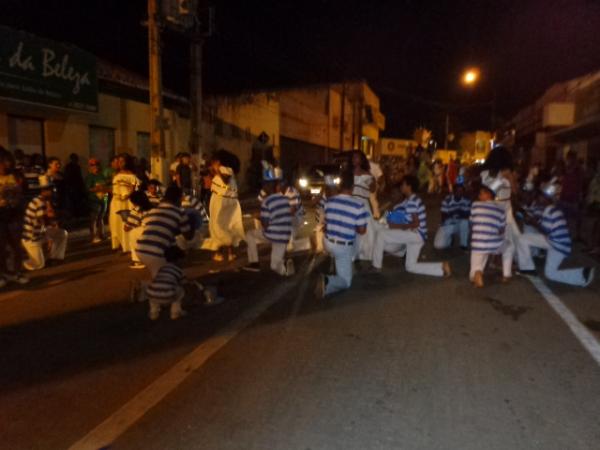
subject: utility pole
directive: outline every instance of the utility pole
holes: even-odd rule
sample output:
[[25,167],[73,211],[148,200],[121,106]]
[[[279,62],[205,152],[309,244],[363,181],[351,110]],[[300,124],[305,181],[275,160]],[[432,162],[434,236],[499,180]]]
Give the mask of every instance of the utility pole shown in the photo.
[[449,112],[446,112],[445,121],[445,131],[444,150],[448,150],[448,144],[449,144],[448,140],[449,134],[450,116]]
[[161,61],[161,45],[158,0],[148,0],[148,33],[149,55],[149,91],[151,111],[150,130],[151,128],[151,157],[152,171],[164,184],[167,178],[165,156],[166,158],[164,133],[165,123],[163,115],[162,78]]
[[202,111],[203,107],[202,88],[202,62],[204,38],[198,24],[197,23],[191,39],[190,50],[190,60],[191,71],[190,84],[191,116],[190,139],[190,152],[197,155],[199,162],[202,157],[204,149],[204,145],[202,133]]

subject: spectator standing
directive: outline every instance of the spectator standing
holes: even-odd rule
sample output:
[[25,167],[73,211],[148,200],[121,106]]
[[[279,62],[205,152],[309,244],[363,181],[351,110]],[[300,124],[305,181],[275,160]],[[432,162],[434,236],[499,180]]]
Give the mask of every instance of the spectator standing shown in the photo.
[[[17,179],[12,172],[13,161],[12,156],[8,151],[0,147],[0,288],[4,287],[8,281],[15,281],[20,284],[25,284],[30,280],[21,273],[22,266],[20,236],[20,206],[22,199],[22,191]],[[12,260],[10,264],[6,249],[10,249]]]
[[64,177],[62,171],[61,172],[62,166],[61,161],[55,157],[48,158],[46,175],[53,186],[53,190],[52,201],[55,211],[60,212],[65,207],[65,192]]
[[85,183],[83,178],[82,171],[79,161],[79,157],[75,152],[69,155],[69,162],[65,165],[64,174],[64,181],[65,197],[66,203],[65,208],[72,217],[81,217],[85,212],[86,202],[84,201],[85,195]]
[[186,195],[192,194],[193,186],[193,174],[191,159],[191,155],[185,152],[181,154],[181,159],[178,165],[175,170],[177,183],[182,190],[185,196]]
[[108,195],[110,183],[105,177],[101,169],[100,161],[92,157],[88,162],[89,168],[89,172],[85,179],[85,186],[87,191],[88,201],[88,207],[90,214],[90,233],[91,243],[96,244],[101,242],[105,239],[104,220],[108,207]]

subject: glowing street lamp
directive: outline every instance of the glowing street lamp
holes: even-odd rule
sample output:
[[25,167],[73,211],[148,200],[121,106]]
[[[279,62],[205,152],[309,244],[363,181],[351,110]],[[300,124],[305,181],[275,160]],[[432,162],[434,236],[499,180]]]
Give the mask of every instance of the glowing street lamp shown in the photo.
[[480,72],[477,68],[473,68],[466,70],[463,74],[461,78],[462,79],[462,83],[467,86],[471,86],[473,85],[479,80]]

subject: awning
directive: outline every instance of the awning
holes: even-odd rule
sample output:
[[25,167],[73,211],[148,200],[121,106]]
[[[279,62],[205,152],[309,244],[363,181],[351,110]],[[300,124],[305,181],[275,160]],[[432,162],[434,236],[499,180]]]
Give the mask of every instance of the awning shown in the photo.
[[568,142],[589,139],[595,137],[600,137],[600,114],[588,118],[570,127],[562,129],[550,134],[551,137],[562,142]]

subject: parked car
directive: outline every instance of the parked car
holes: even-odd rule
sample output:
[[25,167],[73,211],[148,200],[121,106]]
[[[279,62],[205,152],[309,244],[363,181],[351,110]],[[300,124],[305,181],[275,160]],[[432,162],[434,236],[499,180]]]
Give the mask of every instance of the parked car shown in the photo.
[[339,185],[340,179],[340,166],[335,164],[321,164],[312,166],[307,170],[302,172],[298,178],[296,184],[302,194],[309,195],[318,195],[325,185],[325,176],[328,175],[334,176],[334,182]]

